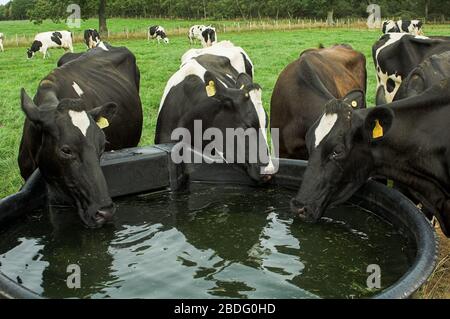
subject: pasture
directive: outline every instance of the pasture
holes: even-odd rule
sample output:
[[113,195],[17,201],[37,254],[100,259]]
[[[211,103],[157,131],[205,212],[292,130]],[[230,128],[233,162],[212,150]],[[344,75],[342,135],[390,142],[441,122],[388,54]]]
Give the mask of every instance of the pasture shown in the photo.
[[[365,55],[367,60],[368,82],[367,101],[369,106],[374,104],[376,80],[374,67],[371,54],[371,47],[381,34],[378,30],[372,31],[357,29],[340,28],[334,29],[313,29],[268,31],[258,30],[243,32],[218,33],[219,40],[229,40],[245,49],[255,64],[255,81],[263,87],[263,100],[265,109],[269,112],[271,94],[278,75],[286,65],[296,59],[303,50],[321,45],[328,46],[338,43],[348,43]],[[4,53],[0,53],[0,174],[2,181],[0,188],[0,199],[17,191],[23,183],[18,170],[17,157],[22,131],[24,116],[20,108],[19,89],[23,86],[31,96],[35,93],[39,81],[54,68],[59,57],[63,54],[63,50],[50,50],[51,57],[44,61],[39,53],[34,59],[26,61],[26,47],[6,45]],[[157,44],[143,39],[122,39],[110,41],[113,46],[126,46],[136,55],[141,74],[141,97],[144,110],[144,128],[140,145],[153,144],[158,109],[161,96],[168,79],[179,67],[181,55],[190,48],[186,35],[171,36],[171,31],[179,27],[183,28],[195,23],[194,21],[168,20],[140,20],[110,19],[108,23],[111,31],[121,32],[125,27],[138,29],[153,24],[160,24],[166,27],[171,41],[170,45]],[[0,30],[7,37],[14,34],[30,36],[36,32],[60,29],[65,29],[63,24],[56,25],[50,22],[37,26],[29,22],[14,21],[10,22],[0,22]],[[450,35],[450,26],[426,26],[425,35]],[[87,50],[84,43],[77,42],[75,46],[75,53]],[[96,20],[88,20],[81,28],[96,27]]]

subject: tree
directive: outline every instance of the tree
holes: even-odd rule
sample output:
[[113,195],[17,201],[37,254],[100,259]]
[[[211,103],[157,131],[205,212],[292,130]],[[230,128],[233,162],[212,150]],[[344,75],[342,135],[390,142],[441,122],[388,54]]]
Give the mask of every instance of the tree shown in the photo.
[[99,23],[99,31],[102,37],[103,37],[107,38],[108,32],[108,30],[106,20],[106,0],[99,0],[99,7],[98,11]]

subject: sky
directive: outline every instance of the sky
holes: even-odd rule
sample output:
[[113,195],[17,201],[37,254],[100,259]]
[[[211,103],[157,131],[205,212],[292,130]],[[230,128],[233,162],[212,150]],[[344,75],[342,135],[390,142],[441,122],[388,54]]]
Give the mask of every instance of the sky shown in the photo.
[[0,0],[0,5],[5,4],[11,0]]

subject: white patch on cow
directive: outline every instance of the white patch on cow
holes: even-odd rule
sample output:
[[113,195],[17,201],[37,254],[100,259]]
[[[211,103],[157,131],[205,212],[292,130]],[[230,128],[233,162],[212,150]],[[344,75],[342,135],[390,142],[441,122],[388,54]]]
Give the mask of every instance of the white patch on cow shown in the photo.
[[86,112],[84,111],[80,112],[76,111],[71,110],[70,109],[68,113],[74,126],[78,128],[84,136],[86,136],[87,131],[90,125],[90,121],[88,116]]
[[334,113],[330,114],[324,114],[321,119],[315,131],[315,147],[317,148],[322,141],[330,132],[334,126],[337,121],[338,117],[338,113]]
[[213,44],[212,46],[200,49],[193,49],[189,50],[182,56],[181,63],[182,66],[190,60],[194,59],[196,57],[206,54],[225,57],[229,59],[232,66],[235,69],[240,73],[246,73],[245,62],[242,55],[244,55],[252,67],[252,72],[251,76],[254,76],[253,65],[252,61],[244,50],[240,47],[235,46],[232,42],[228,41],[223,41]]
[[[377,49],[375,55],[375,59],[377,62],[376,68],[378,77],[377,78],[377,91],[382,85],[384,90],[386,102],[391,103],[399,89],[402,82],[402,76],[395,74],[390,74],[382,71],[378,61],[379,61],[378,57],[381,51],[387,47],[395,43],[404,37],[408,33],[389,33],[389,38],[384,45]],[[388,79],[393,79],[395,86],[392,92],[388,92],[387,87],[387,83]],[[422,39],[430,39],[424,36],[415,36],[415,38]]]
[[105,51],[109,51],[109,50],[105,45],[103,41],[102,41],[96,46],[98,47]]
[[[62,48],[69,51],[73,52],[72,33],[68,31],[52,31],[40,33],[35,36],[34,41],[38,41],[42,43],[42,45],[39,50],[43,55],[44,59],[48,54],[48,49],[55,48]],[[61,44],[56,43],[52,39],[52,37],[55,32],[59,32],[61,35]]]
[[80,97],[85,93],[83,91],[75,81],[74,81],[72,85],[72,86],[77,94],[78,94],[79,98]]
[[182,82],[187,76],[191,75],[195,75],[199,77],[203,81],[205,73],[206,73],[206,69],[201,66],[196,60],[191,60],[182,66],[179,71],[176,72],[169,80],[165,88],[159,107],[158,114],[160,113],[166,99],[171,89]]
[[[265,113],[262,101],[262,89],[254,89],[249,92],[250,98],[255,108],[259,121],[259,123],[264,140],[266,146],[269,153],[269,147],[266,128],[267,125],[266,120],[266,113]],[[271,159],[269,157],[269,163],[264,169],[263,174],[271,175],[275,173],[275,168],[273,164]]]

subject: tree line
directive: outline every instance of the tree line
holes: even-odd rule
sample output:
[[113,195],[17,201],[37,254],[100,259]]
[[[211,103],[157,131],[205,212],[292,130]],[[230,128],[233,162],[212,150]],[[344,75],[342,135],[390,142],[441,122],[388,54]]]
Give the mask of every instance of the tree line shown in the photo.
[[197,0],[62,0],[12,0],[5,5],[0,5],[0,20],[29,20],[39,23],[46,19],[58,21],[68,16],[66,9],[69,4],[75,3],[80,5],[82,18],[97,17],[103,6],[105,15],[111,17],[157,17],[195,19],[253,19],[272,18],[276,19],[287,18],[325,18],[332,12],[335,18],[368,17],[367,7],[371,2],[380,5],[382,17],[400,17],[404,19],[420,17],[435,20],[444,20],[450,18],[450,7],[447,0],[377,0],[369,1],[347,0]]

